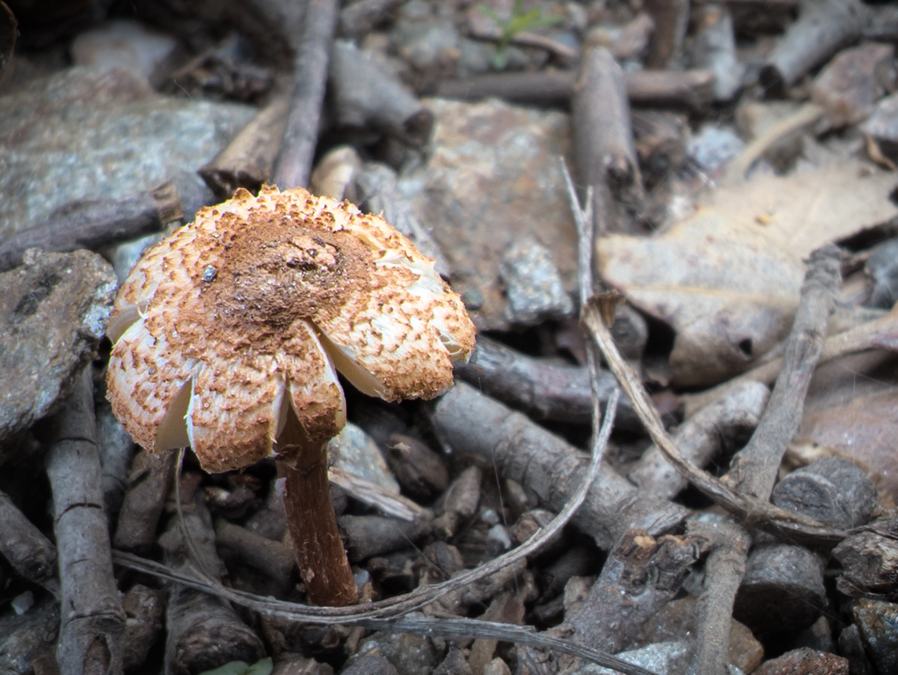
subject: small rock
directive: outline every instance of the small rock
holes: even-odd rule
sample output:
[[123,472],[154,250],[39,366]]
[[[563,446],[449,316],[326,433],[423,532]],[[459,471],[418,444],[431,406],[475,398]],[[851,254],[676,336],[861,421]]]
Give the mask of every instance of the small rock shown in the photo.
[[163,238],[163,233],[154,233],[128,241],[113,245],[102,251],[105,257],[111,261],[120,284],[124,282],[131,270],[148,248]]
[[590,45],[606,47],[618,61],[637,60],[645,56],[654,28],[654,22],[649,14],[643,11],[638,14],[628,22],[622,25],[604,21],[590,28],[586,36],[586,42]]
[[358,652],[360,656],[369,655],[378,655],[386,659],[395,667],[395,671],[400,675],[415,675],[432,672],[442,657],[427,637],[411,634],[402,634],[377,632],[364,640],[360,646]]
[[712,124],[706,124],[687,142],[687,153],[706,173],[715,174],[723,169],[729,161],[735,157],[744,147],[744,143],[735,132],[730,129]]
[[12,599],[10,603],[16,615],[20,615],[24,614],[34,606],[34,594],[30,591],[25,591]]
[[162,636],[167,595],[165,591],[151,588],[137,583],[123,597],[123,608],[126,614],[126,631],[124,639],[124,666],[126,670],[135,669],[147,663],[147,658],[152,647]]
[[446,656],[434,671],[433,675],[473,675],[473,672],[462,650],[454,645],[450,645]]
[[[689,645],[683,641],[673,641],[653,644],[637,649],[625,651],[617,654],[618,658],[655,673],[666,673],[685,672],[688,665]],[[616,671],[593,664],[584,662],[575,672],[579,675],[613,675]]]
[[421,0],[413,0],[402,5],[391,32],[391,40],[394,50],[425,80],[431,80],[443,75],[453,75],[456,71],[457,64],[461,54],[461,37],[450,16],[439,16],[439,8]]
[[857,625],[852,624],[845,627],[840,633],[838,637],[838,643],[839,653],[848,659],[849,663],[849,673],[856,675],[874,675],[874,669],[865,651],[865,648]]
[[795,638],[793,643],[796,648],[801,647],[805,647],[824,652],[835,652],[832,627],[828,617],[822,615],[817,621],[808,628],[800,632]]
[[395,433],[390,439],[387,455],[387,461],[406,494],[421,502],[429,502],[445,491],[449,482],[448,470],[443,457],[421,441],[413,437]]
[[313,658],[290,652],[282,652],[276,659],[270,675],[333,675],[334,671],[332,667],[328,664],[317,661]]
[[[691,595],[666,604],[657,615],[643,626],[641,640],[650,643],[668,641],[684,635],[694,634],[695,630],[696,609],[697,599]],[[749,673],[759,666],[764,657],[764,648],[747,627],[734,619],[731,623],[729,653],[729,663],[744,672]]]
[[893,94],[879,101],[871,114],[863,124],[860,129],[869,137],[878,144],[880,152],[894,162],[898,159],[898,94]]
[[59,623],[58,604],[51,598],[45,598],[21,616],[7,611],[0,618],[0,673],[21,674],[32,673],[35,662],[41,655],[54,653]]
[[753,675],[849,675],[849,664],[847,659],[837,655],[805,648],[801,648],[786,653],[779,657],[765,662],[758,669],[754,671]]
[[898,577],[898,542],[892,533],[898,522],[886,520],[875,524],[867,530],[851,534],[838,544],[832,553],[841,568],[836,584],[839,591],[850,597],[858,597],[874,594],[882,595],[889,599],[895,599],[898,595],[895,581]]
[[746,571],[735,600],[734,616],[759,635],[769,630],[784,631],[798,631],[811,625],[820,615],[827,603],[826,591],[824,585],[822,563],[815,553],[805,548],[789,544],[774,543],[758,546],[749,555]]
[[898,604],[863,598],[856,601],[852,609],[852,613],[866,649],[867,654],[879,673],[898,673]]
[[381,654],[369,653],[351,659],[343,670],[340,671],[340,675],[397,675],[398,671],[388,659]]
[[870,478],[859,466],[845,459],[833,457],[816,461],[791,473],[777,483],[770,498],[773,503],[782,508],[811,517],[838,528],[849,529],[867,523],[876,505],[876,491]]
[[64,395],[72,377],[93,355],[104,333],[116,287],[116,281],[111,266],[96,254],[83,250],[70,253],[47,253],[31,248],[25,255],[22,265],[0,275],[0,382],[0,441],[14,433],[27,428],[50,412],[59,398]]
[[894,49],[892,45],[873,43],[867,43],[844,50],[831,60],[816,78],[812,87],[812,99],[826,111],[828,121],[835,127],[847,126],[861,122],[872,112],[876,103],[882,96],[895,90],[898,75],[894,62]]
[[573,305],[570,296],[566,293],[560,273],[552,260],[550,251],[532,237],[525,237],[513,243],[503,256],[500,265],[500,275],[505,287],[507,301],[506,316],[511,324],[526,326],[539,324],[546,320],[566,318],[573,313]]
[[148,29],[140,23],[124,19],[110,21],[76,36],[71,46],[71,54],[74,64],[80,66],[92,66],[105,69],[126,68],[138,73],[149,81],[158,81],[164,67],[170,63],[178,47],[177,42],[172,36]]
[[483,668],[482,675],[511,675],[511,670],[502,658],[495,657]]
[[377,444],[367,433],[353,423],[347,423],[338,435],[329,441],[327,450],[331,465],[351,475],[378,486],[388,493],[398,495],[400,491],[399,484],[391,473]]

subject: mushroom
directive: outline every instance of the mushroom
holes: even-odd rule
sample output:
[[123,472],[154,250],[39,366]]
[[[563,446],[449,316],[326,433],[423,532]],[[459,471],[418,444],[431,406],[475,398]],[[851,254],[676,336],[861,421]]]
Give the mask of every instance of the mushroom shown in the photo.
[[107,375],[108,395],[113,411],[137,443],[150,452],[159,452],[190,445],[204,470],[219,472],[245,467],[273,455],[286,479],[285,505],[300,572],[312,603],[342,606],[356,601],[356,588],[330,503],[325,444],[346,422],[345,402],[337,371],[362,392],[388,401],[436,397],[453,384],[452,361],[467,360],[474,346],[475,329],[461,301],[434,270],[434,263],[380,216],[363,214],[353,204],[316,196],[301,188],[282,191],[266,185],[256,197],[242,188],[222,204],[201,209],[193,221],[147,251],[118,292],[107,331],[113,343]]

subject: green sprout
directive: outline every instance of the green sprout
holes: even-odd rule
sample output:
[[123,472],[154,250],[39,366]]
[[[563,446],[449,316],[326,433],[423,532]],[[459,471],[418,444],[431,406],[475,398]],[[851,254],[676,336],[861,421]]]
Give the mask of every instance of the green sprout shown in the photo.
[[500,30],[496,51],[493,60],[493,66],[498,70],[502,70],[507,66],[508,58],[508,48],[517,35],[523,32],[551,27],[562,21],[561,17],[544,15],[541,7],[534,7],[528,10],[525,6],[524,0],[515,0],[511,14],[507,19],[503,19],[490,7],[482,5],[478,8],[496,23]]

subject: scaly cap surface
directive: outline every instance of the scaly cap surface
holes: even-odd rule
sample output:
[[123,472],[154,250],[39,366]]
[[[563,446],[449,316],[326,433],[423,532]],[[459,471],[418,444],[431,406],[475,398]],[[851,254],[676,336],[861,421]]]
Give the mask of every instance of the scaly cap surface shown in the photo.
[[475,330],[460,299],[434,271],[433,262],[379,216],[362,214],[355,206],[297,189],[282,191],[266,185],[256,197],[241,189],[224,203],[198,211],[195,220],[148,250],[118,292],[108,332],[114,342],[107,378],[109,400],[117,417],[140,445],[152,452],[191,445],[206,470],[219,471],[245,466],[278,451],[277,437],[292,417],[306,444],[322,444],[345,424],[345,404],[335,368],[364,393],[395,401],[405,398],[432,398],[452,385],[452,361],[467,359],[474,346]]

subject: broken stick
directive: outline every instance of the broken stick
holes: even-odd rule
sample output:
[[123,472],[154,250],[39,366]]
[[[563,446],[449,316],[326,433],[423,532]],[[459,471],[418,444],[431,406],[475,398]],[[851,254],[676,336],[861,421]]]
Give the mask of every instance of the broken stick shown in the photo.
[[58,413],[46,421],[43,431],[49,447],[46,459],[46,469],[52,491],[55,535],[57,546],[62,599],[57,656],[60,673],[122,672],[122,638],[125,626],[125,618],[113,571],[110,542],[101,486],[101,470],[96,442],[92,373],[89,364],[77,376],[70,397]]
[[[769,499],[787,446],[794,436],[800,423],[808,387],[822,351],[827,322],[841,278],[838,248],[827,246],[812,253],[802,290],[800,303],[786,346],[783,369],[771,394],[769,402],[749,443],[734,458],[733,467],[723,480],[738,494],[765,501]],[[721,566],[714,578],[715,585],[705,591],[714,596],[714,602],[700,602],[704,614],[699,622],[705,639],[699,646],[693,663],[697,672],[725,672],[729,647],[730,617],[739,585],[746,568],[746,535],[739,533],[720,544],[733,549],[724,554],[728,565]],[[729,612],[722,612],[721,607],[731,608]]]
[[761,84],[766,88],[778,93],[795,83],[813,68],[821,63],[843,46],[858,38],[864,29],[867,13],[866,7],[858,0],[804,0],[801,4],[800,16],[790,27],[768,58],[759,75]]
[[[642,182],[635,150],[623,72],[608,50],[600,48],[591,48],[584,55],[572,97],[572,120],[574,136],[574,159],[577,178],[584,192],[590,188],[593,196],[593,215],[603,218],[602,225],[612,231],[630,231],[630,217],[639,207],[643,195]],[[610,211],[604,213],[599,203]]]
[[296,53],[294,61],[294,86],[282,146],[273,170],[273,182],[283,189],[308,185],[316,147],[327,78],[329,56],[338,17],[338,2],[334,0],[309,0],[296,45]]
[[174,184],[166,182],[151,190],[138,193],[127,199],[77,201],[62,207],[53,212],[46,222],[21,230],[0,243],[0,272],[20,264],[25,250],[34,247],[49,251],[70,251],[81,248],[93,249],[118,241],[137,237],[162,228],[166,224],[182,217],[180,199]]
[[[470,453],[495,463],[502,476],[520,482],[548,508],[560,509],[573,493],[587,463],[586,455],[557,436],[466,384],[458,383],[434,405],[432,419],[433,426],[443,440],[458,451]],[[659,535],[679,525],[688,513],[684,507],[650,496],[637,489],[610,467],[604,467],[601,476],[590,488],[583,506],[571,521],[582,531],[593,537],[599,547],[607,550],[629,527],[643,528],[653,535]]]

